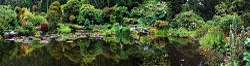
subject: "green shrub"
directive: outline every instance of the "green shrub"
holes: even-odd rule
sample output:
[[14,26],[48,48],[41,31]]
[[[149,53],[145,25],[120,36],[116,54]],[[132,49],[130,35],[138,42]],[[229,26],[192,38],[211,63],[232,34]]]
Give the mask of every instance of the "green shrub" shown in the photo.
[[221,3],[215,6],[215,10],[217,15],[231,14],[235,12],[239,12],[237,13],[244,12],[249,12],[249,8],[250,10],[249,5],[249,1],[245,0],[235,0],[229,1],[231,0],[224,0],[226,1],[223,0],[219,2],[221,2]]
[[130,35],[130,31],[129,27],[123,27],[122,32],[121,34],[124,35]]
[[119,6],[115,5],[116,6],[112,7],[112,14],[110,16],[110,22],[113,23],[122,23],[123,21],[124,16],[125,17],[129,14],[129,10],[128,12],[127,7],[123,6]]
[[62,14],[61,13],[61,7],[60,9],[61,6],[59,2],[58,1],[54,1],[56,2],[53,2],[50,6],[48,13],[48,19],[50,26],[49,25],[50,30],[56,29],[56,25],[57,27],[56,23],[57,25],[57,21],[58,23]]
[[157,20],[154,25],[154,27],[161,28],[167,27],[168,26],[168,22],[167,21]]
[[138,19],[140,23],[144,23],[149,24],[152,26],[153,26],[155,21],[158,20],[165,20],[170,21],[172,16],[172,14],[170,9],[167,5],[166,2],[152,1],[148,1],[138,7],[132,9],[131,16],[132,17],[140,18]]
[[22,26],[22,30],[30,32],[35,32],[36,30],[34,26],[33,26],[30,22],[29,25],[24,25]]
[[61,6],[59,2],[57,1],[56,1],[52,3],[49,8],[48,15],[48,21],[51,22],[59,22],[59,20],[61,16],[62,12],[61,11],[61,7],[60,9]]
[[217,15],[213,17],[213,19],[208,21],[207,23],[211,25],[219,25],[221,29],[222,28],[229,28],[230,25],[233,24],[237,27],[240,27],[244,25],[244,23],[241,19],[240,16],[236,15],[238,14],[229,15],[231,14],[227,14],[224,16],[217,16]]
[[93,8],[95,7],[89,4],[83,4],[81,8],[80,7],[80,12],[78,17],[77,20],[79,23],[77,24],[82,24],[86,26],[90,25],[91,22],[92,24],[95,23],[100,23],[98,24],[103,23],[102,12],[101,10]]
[[13,10],[12,10],[10,6],[0,5],[0,15],[1,13],[0,18],[0,30],[4,30],[12,28],[11,26],[13,26],[13,23],[14,25],[16,19],[15,16],[16,16]]
[[30,15],[26,18],[24,19],[31,23],[35,26],[40,26],[46,19],[42,16],[36,16]]
[[181,37],[187,37],[191,34],[190,33],[187,29],[180,27],[182,28],[178,28],[174,29],[173,28],[169,29],[168,34],[169,35]]
[[78,16],[79,14],[79,13],[81,6],[81,2],[78,0],[68,0],[68,2],[66,4],[62,5],[62,9],[64,18],[64,21],[69,21],[70,15]]
[[160,30],[156,30],[153,32],[157,35],[166,36],[168,32],[168,28],[167,27],[163,27],[165,28],[161,28]]
[[205,24],[203,25],[195,31],[195,33],[194,37],[196,38],[200,38],[207,34],[208,30],[213,27],[214,27],[216,26],[212,26],[210,25]]
[[220,31],[219,27],[213,27],[209,29],[207,34],[203,37],[200,39],[200,44],[202,48],[202,49],[206,50],[210,50],[215,49],[223,53],[224,51],[225,53],[225,49],[224,49],[226,46],[227,42],[225,38],[224,37],[224,33]]
[[196,24],[196,27],[194,28],[196,28],[202,25],[203,23],[204,25],[204,22],[202,18],[198,15],[194,13],[193,13],[192,9],[191,11],[183,12],[182,11],[179,15],[178,13],[174,19],[174,22],[171,23],[171,26],[176,27],[182,27],[188,29],[186,28],[191,28],[189,27],[193,25],[191,24]]
[[57,29],[58,33],[67,33],[65,34],[70,33],[71,33],[72,29],[67,25],[63,24],[59,24],[59,28]]
[[245,26],[249,26],[250,24],[250,19],[249,21],[250,17],[250,12],[245,12],[242,16],[241,14],[241,18],[244,23]]
[[129,8],[132,8],[137,6],[145,0],[81,0],[82,3],[86,4],[90,4],[94,6],[99,9],[101,9],[105,7],[111,7],[117,4],[120,6],[125,6]]
[[123,24],[129,25],[133,25],[138,23],[138,20],[137,22],[135,18],[129,18],[125,17],[124,19],[123,17]]

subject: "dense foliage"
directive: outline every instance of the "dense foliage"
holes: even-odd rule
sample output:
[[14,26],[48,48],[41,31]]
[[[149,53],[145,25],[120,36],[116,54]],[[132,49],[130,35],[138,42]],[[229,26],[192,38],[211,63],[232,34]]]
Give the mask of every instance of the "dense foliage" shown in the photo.
[[79,15],[77,19],[79,25],[80,24],[86,26],[87,26],[94,23],[96,24],[97,23],[101,24],[103,21],[102,15],[102,11],[98,9],[95,9],[94,6],[87,4],[83,4],[81,8],[80,9]]
[[132,9],[131,14],[132,17],[137,17],[139,22],[142,23],[144,23],[149,24],[153,26],[153,25],[155,21],[160,19],[161,20],[165,20],[170,21],[170,19],[172,16],[172,14],[169,7],[168,7],[166,2],[151,1],[151,0],[147,2],[146,2],[138,7]]
[[[141,36],[154,35],[164,35],[193,40],[195,41],[198,40],[202,54],[204,57],[205,64],[212,66],[222,65],[229,65],[238,66],[249,65],[249,48],[249,44],[246,39],[249,39],[249,21],[250,17],[249,8],[249,0],[0,0],[0,34],[3,35],[5,30],[10,30],[23,31],[28,32],[30,36],[36,35],[38,38],[40,35],[40,31],[46,30],[46,31],[42,33],[47,33],[47,28],[49,28],[48,33],[69,34],[76,34],[87,33],[95,36],[103,36],[108,37],[119,36],[117,37],[126,36],[132,36],[136,38],[139,38],[146,42]],[[84,64],[94,61],[96,56],[101,53],[99,49],[101,48],[102,44],[99,42],[93,42],[97,45],[92,46],[88,41],[85,45],[78,43],[80,47],[81,52],[79,53],[85,58],[81,58]],[[129,44],[130,40],[122,38],[114,41],[126,41],[125,44]],[[70,39],[68,34],[67,37],[63,37],[62,39]],[[115,52],[117,48],[113,48],[111,52]],[[127,58],[127,55],[122,55],[123,53],[120,55]],[[85,42],[83,39],[78,42]],[[96,48],[86,48],[88,47],[98,47]],[[92,51],[87,51],[88,49],[92,49]],[[151,44],[149,43],[141,43],[144,44]],[[121,56],[115,56],[118,58]]]
[[70,16],[74,15],[72,16],[78,16],[81,6],[81,2],[78,0],[70,0],[68,1],[67,2],[67,3],[62,5],[63,18],[64,16],[63,20],[67,22],[68,20],[69,22]]
[[182,27],[188,29],[192,29],[193,27],[191,26],[196,26],[194,28],[200,27],[203,23],[204,24],[203,18],[196,14],[191,10],[192,11],[182,12],[181,13],[176,15],[177,16],[173,19],[174,21],[173,23],[172,21],[172,26],[175,27]]
[[15,16],[16,16],[14,12],[11,8],[12,7],[8,6],[0,5],[0,15],[1,13],[0,18],[0,30],[6,30],[12,28],[11,26],[14,25],[15,20],[16,20]]
[[110,16],[110,22],[113,23],[122,23],[123,22],[123,18],[127,16],[129,12],[128,13],[127,7],[121,6],[117,6],[117,5],[113,7],[112,10],[112,14]]
[[244,23],[241,19],[240,16],[236,15],[238,14],[232,14],[234,15],[230,15],[218,16],[214,16],[212,20],[208,21],[208,24],[215,25],[220,25],[221,28],[229,28],[229,25],[233,24],[237,27],[240,27],[244,25]]
[[56,24],[60,21],[62,14],[61,10],[61,6],[59,2],[58,1],[54,1],[56,2],[53,2],[50,6],[48,14],[48,20],[50,24],[50,30],[51,30],[55,29],[57,25]]

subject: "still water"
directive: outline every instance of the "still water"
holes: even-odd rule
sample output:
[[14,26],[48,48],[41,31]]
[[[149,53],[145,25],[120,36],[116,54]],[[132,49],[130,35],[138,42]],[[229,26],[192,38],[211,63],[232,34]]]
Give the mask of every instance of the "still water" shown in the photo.
[[185,38],[158,37],[150,36],[145,36],[143,37],[139,37],[135,38],[131,37],[115,37],[93,38],[83,38],[77,39],[72,42],[60,41],[56,41],[56,39],[52,39],[47,43],[41,43],[35,39],[30,43],[28,43],[5,41],[4,40],[0,41],[0,66],[156,66],[154,65],[163,66],[197,66],[202,64],[200,54],[197,43]]

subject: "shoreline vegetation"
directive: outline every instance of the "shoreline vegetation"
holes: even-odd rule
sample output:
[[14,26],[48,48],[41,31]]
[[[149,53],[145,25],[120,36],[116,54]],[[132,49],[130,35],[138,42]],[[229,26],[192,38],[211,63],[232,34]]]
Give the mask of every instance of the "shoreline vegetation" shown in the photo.
[[0,41],[10,41],[28,43],[32,42],[33,40],[37,40],[41,43],[49,43],[51,39],[55,39],[57,41],[65,41],[71,43],[78,39],[85,38],[91,38],[98,39],[122,37],[130,37],[138,39],[145,38],[171,37],[187,39],[193,41],[198,42],[201,55],[202,55],[202,60],[204,65],[213,66],[246,66],[250,65],[250,46],[249,42],[250,32],[250,14],[249,10],[250,2],[246,0],[235,0],[231,1],[225,0],[34,0],[10,0],[0,0]]

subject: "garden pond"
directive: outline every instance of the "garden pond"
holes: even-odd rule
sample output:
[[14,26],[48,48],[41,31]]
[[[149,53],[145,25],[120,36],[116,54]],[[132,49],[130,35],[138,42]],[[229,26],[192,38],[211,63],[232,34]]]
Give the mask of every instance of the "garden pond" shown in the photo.
[[156,65],[165,66],[198,66],[203,65],[201,58],[198,42],[185,38],[162,37],[150,36],[140,36],[135,38],[127,36],[122,36],[118,37],[97,37],[79,38],[72,41],[74,42],[66,41],[60,41],[57,39],[51,39],[48,41],[42,42],[38,40],[33,40],[30,42],[18,42],[2,40],[0,42],[0,66],[143,66],[152,66]]

